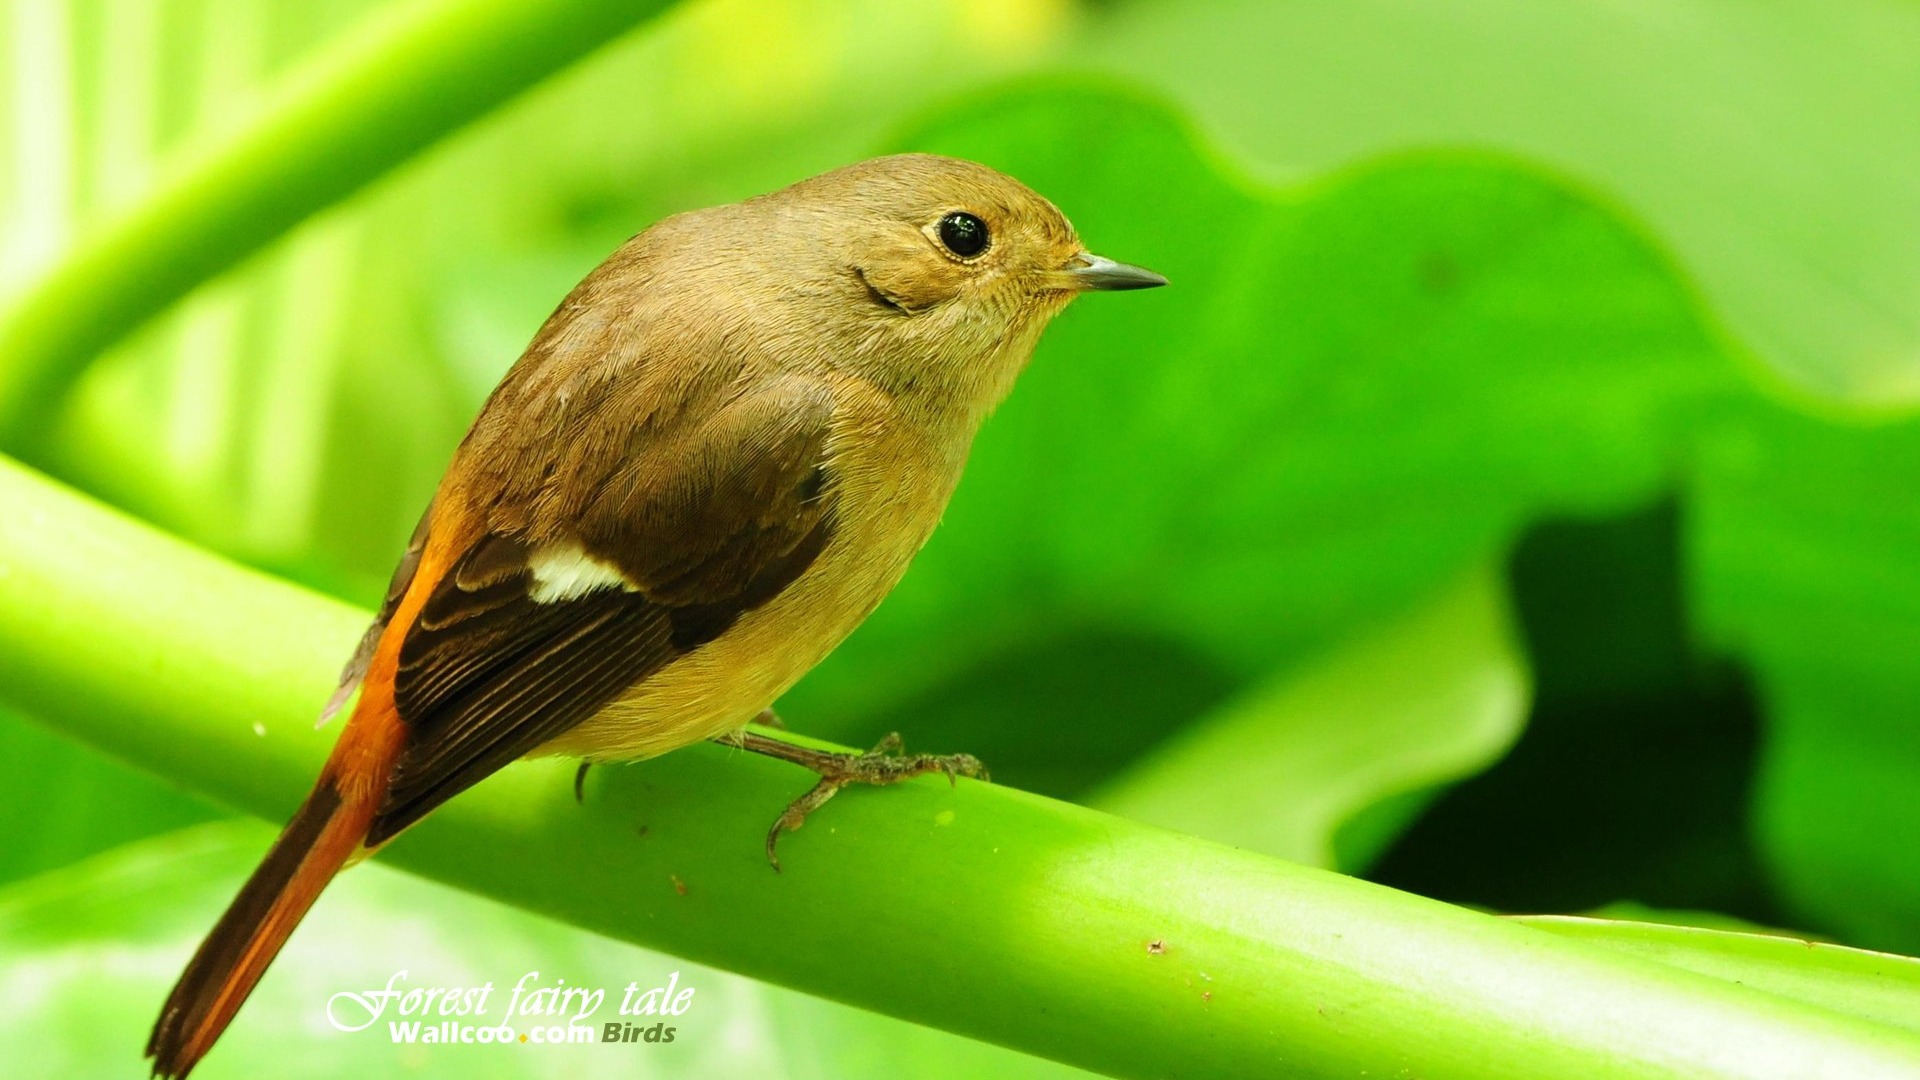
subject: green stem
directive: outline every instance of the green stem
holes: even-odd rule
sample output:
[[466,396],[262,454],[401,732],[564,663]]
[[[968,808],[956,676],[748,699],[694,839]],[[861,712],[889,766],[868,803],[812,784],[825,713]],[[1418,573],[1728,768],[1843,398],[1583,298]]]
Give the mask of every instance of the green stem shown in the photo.
[[[1243,852],[999,786],[926,779],[886,791],[848,791],[783,842],[783,875],[766,866],[759,839],[772,816],[809,781],[788,765],[704,744],[637,767],[598,769],[576,806],[567,762],[521,763],[450,803],[382,855],[399,866],[602,933],[917,1021],[1125,1077],[1373,1076],[1579,1078],[1626,1076],[1920,1076],[1920,1035],[1345,877]],[[360,613],[189,547],[3,460],[0,467],[0,695],[68,734],[195,789],[277,819],[301,796],[333,735],[310,720],[359,628]]]
[[123,218],[92,237],[28,290],[0,320],[0,439],[31,454],[40,449],[62,398],[93,357],[197,286],[250,255],[300,221],[349,195],[415,153],[663,9],[666,0],[421,0],[382,11],[353,29],[279,85],[253,124],[183,157],[181,167]]
[[1785,936],[1574,916],[1521,916],[1515,920],[1537,928],[1732,981],[1784,997],[1804,1001],[1920,1033],[1920,960]]

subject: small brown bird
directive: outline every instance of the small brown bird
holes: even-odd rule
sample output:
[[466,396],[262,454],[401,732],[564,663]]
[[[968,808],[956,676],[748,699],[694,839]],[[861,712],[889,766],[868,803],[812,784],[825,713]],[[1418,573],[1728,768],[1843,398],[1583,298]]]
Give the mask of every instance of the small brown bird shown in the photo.
[[933,770],[976,773],[971,757],[896,756],[894,741],[867,755],[822,754],[744,728],[850,633],[890,591],[940,519],[981,421],[1008,393],[1046,323],[1081,291],[1158,287],[1160,275],[1089,254],[1055,206],[1013,179],[975,163],[928,155],[900,155],[859,163],[738,204],[676,215],[631,239],[569,294],[494,392],[457,451],[326,714],[359,700],[312,792],[191,960],[163,1008],[147,1047],[156,1075],[183,1078],[210,1049],[330,878],[474,783],[523,755],[567,754],[591,761],[641,759],[714,737],[813,768],[822,779],[776,821],[766,846],[848,782],[886,783]]

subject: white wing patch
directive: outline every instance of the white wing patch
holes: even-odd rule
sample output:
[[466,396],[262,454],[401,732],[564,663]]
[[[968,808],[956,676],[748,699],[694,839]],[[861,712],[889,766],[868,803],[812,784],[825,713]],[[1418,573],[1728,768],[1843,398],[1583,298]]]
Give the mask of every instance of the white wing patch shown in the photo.
[[591,556],[577,544],[559,544],[543,548],[533,554],[528,565],[535,581],[528,594],[536,603],[552,603],[573,599],[601,589],[620,588],[630,592],[638,589],[614,566]]

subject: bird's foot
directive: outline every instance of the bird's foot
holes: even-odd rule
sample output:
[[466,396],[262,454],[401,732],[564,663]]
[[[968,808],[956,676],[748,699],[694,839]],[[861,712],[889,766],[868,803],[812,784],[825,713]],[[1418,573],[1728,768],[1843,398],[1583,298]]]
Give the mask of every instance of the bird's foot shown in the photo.
[[721,740],[729,744],[803,766],[819,774],[820,780],[807,792],[792,802],[773,824],[766,837],[766,851],[770,864],[778,871],[777,843],[781,833],[799,829],[807,817],[849,784],[886,786],[931,773],[944,773],[952,783],[960,776],[989,781],[988,771],[977,758],[969,754],[934,755],[905,753],[899,733],[891,733],[866,754],[816,750],[749,732]]

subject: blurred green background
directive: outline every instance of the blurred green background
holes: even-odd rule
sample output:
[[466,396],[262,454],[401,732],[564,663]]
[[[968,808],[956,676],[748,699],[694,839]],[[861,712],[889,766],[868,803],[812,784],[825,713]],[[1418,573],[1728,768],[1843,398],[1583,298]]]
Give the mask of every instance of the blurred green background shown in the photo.
[[[892,600],[780,707],[795,729],[858,744],[898,728],[916,748],[974,751],[1004,782],[1454,901],[1511,912],[1617,910],[1714,925],[1741,920],[1888,950],[1920,949],[1920,327],[1920,9],[1908,2],[1197,2],[698,0],[678,5],[291,232],[102,357],[48,426],[57,475],[203,545],[371,605],[465,423],[559,296],[621,240],[668,212],[747,196],[876,152],[915,148],[967,155],[1014,173],[1061,205],[1093,249],[1164,271],[1175,287],[1124,302],[1083,300],[1057,322],[1012,399],[988,424],[945,524]],[[333,1076],[348,1068],[502,1076],[572,1073],[712,1077],[1068,1076],[1073,1070],[646,954],[370,865],[338,883],[201,1076]],[[0,1051],[27,1076],[124,1074],[178,965],[272,833],[12,716],[0,719],[0,1000]],[[358,0],[0,0],[0,289],[15,296],[150,193],[186,149],[244,128],[276,82],[383,6]],[[535,1062],[473,1050],[412,1055],[326,1027],[325,997],[404,968],[443,984],[540,968],[589,985],[682,968],[716,999],[675,1046],[639,1056],[557,1050]]]

